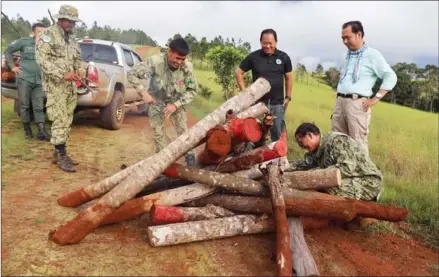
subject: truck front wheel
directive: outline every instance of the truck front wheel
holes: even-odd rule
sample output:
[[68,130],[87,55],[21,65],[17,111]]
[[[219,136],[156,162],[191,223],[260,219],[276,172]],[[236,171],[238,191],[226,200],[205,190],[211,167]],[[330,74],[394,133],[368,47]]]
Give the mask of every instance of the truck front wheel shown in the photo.
[[119,130],[124,119],[125,111],[125,102],[123,94],[121,91],[115,91],[112,99],[110,103],[106,106],[100,109],[100,113],[102,122],[103,122],[104,128],[111,130]]

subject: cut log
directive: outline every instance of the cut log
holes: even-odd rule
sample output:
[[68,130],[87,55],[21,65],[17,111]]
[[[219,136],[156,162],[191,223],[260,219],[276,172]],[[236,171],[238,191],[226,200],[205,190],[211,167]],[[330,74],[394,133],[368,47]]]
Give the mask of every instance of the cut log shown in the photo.
[[280,139],[267,145],[251,150],[232,158],[229,160],[227,160],[218,167],[217,171],[226,173],[249,169],[254,165],[277,158],[281,157],[286,156],[288,150],[287,146],[286,137],[286,132],[283,132]]
[[149,241],[153,247],[174,245],[193,242],[200,241],[224,238],[240,235],[260,233],[272,232],[274,228],[271,218],[263,217],[258,217],[254,215],[238,215],[235,216],[209,220],[197,221],[171,224],[154,226],[149,226],[147,230]]
[[243,193],[253,195],[267,195],[268,191],[266,187],[261,184],[260,182],[249,179],[238,177],[231,174],[219,173],[217,172],[194,168],[189,168],[179,164],[175,163],[172,165],[163,172],[164,175],[171,178],[176,178],[185,179],[200,183],[207,185],[216,187],[220,187],[230,191],[235,192]]
[[263,78],[260,78],[244,91],[223,103],[221,106],[201,120],[186,132],[173,141],[158,153],[154,155],[149,159],[145,159],[132,166],[131,170],[126,169],[111,177],[115,179],[124,180],[115,187],[108,193],[73,219],[49,234],[51,240],[60,245],[72,244],[80,242],[85,236],[97,228],[105,218],[126,201],[132,198],[145,187],[152,183],[167,167],[194,147],[205,138],[207,131],[219,124],[225,122],[225,114],[228,110],[232,109],[237,112],[243,111],[252,105],[269,91],[271,87],[268,81]]
[[292,261],[293,259],[290,247],[290,237],[288,229],[288,224],[286,214],[285,200],[282,191],[282,187],[280,177],[281,174],[279,166],[268,164],[266,168],[261,170],[267,180],[270,193],[271,203],[273,213],[276,227],[276,250],[277,270],[279,276],[292,276]]
[[328,188],[335,188],[341,186],[341,174],[339,168],[333,168],[329,169],[318,169],[306,171],[285,172],[283,175],[283,184],[289,187],[302,190],[316,190]]
[[203,207],[179,207],[159,205],[154,205],[151,210],[151,216],[153,224],[166,224],[183,222],[190,221],[195,221],[213,219],[217,218],[228,217],[236,215],[234,212],[230,211],[219,206],[211,205],[210,204]]
[[[251,179],[257,179],[263,177],[263,175],[261,171],[260,172],[260,168],[264,168],[270,163],[274,164],[275,165],[280,165],[281,170],[285,170],[285,169],[289,168],[289,163],[287,157],[283,156],[282,157],[267,161],[266,161],[262,163],[251,166],[250,169],[243,170],[231,173],[233,174],[233,175],[244,178]],[[205,169],[211,170],[212,169],[208,168]]]
[[290,238],[290,243],[292,254],[294,258],[293,263],[293,267],[295,271],[295,276],[320,276],[317,266],[311,253],[306,243],[304,235],[304,230],[301,219],[296,217],[289,217],[288,222]]
[[[376,203],[345,198],[341,199],[336,198],[313,199],[311,197],[318,197],[322,194],[315,192],[302,195],[303,198],[296,194],[284,194],[286,211],[288,216],[302,216],[318,218],[323,218],[348,222],[358,216],[374,218],[387,221],[396,222],[407,219],[408,212],[406,208],[394,207]],[[187,206],[204,206],[208,204],[219,205],[229,210],[242,213],[261,213],[272,214],[272,208],[269,199],[264,197],[227,195],[223,194],[215,194],[210,196],[186,203]],[[282,191],[285,192],[285,187]]]
[[[95,199],[103,195],[112,189],[123,180],[141,164],[139,163],[131,166],[124,169],[124,174],[116,174],[96,183],[89,185],[72,192],[65,194],[58,198],[57,202],[60,206],[69,207],[77,207],[85,203]],[[269,111],[268,110],[264,103],[260,102],[237,114],[237,118],[257,117]],[[152,184],[151,192],[161,185],[163,180],[161,180],[157,184],[153,183]],[[172,187],[173,183],[169,185]]]
[[266,113],[262,122],[261,127],[262,132],[261,139],[253,145],[255,145],[255,147],[260,147],[264,145],[265,145],[270,133],[270,131],[274,124],[274,121],[275,117],[269,113]]
[[193,184],[189,185],[148,195],[143,197],[138,198],[127,201],[120,207],[102,221],[101,225],[114,223],[134,218],[150,211],[154,204],[167,205],[171,206],[178,205],[209,195],[215,192],[215,188],[210,187],[200,184]]

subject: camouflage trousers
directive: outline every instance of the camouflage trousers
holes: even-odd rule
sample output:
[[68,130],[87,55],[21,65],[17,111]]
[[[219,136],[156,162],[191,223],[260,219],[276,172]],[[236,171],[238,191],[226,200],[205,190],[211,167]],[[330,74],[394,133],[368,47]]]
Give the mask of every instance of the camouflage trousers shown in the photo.
[[[167,144],[165,144],[165,136],[166,138],[165,129],[165,121],[164,114],[165,104],[154,104],[150,105],[148,111],[149,121],[154,133],[156,148],[156,153],[160,152]],[[188,131],[186,111],[183,107],[179,107],[175,112],[171,114],[170,118],[172,123],[176,130],[178,137]],[[195,154],[192,150],[187,153],[190,154]]]
[[46,106],[48,118],[52,122],[51,131],[52,136],[51,139],[51,144],[54,145],[65,144],[70,136],[71,130],[71,126],[73,119],[73,113],[77,104],[77,95],[72,82],[60,83],[56,84],[52,83],[45,83],[44,86],[47,98]]
[[381,191],[381,186],[382,182],[381,178],[373,176],[366,176],[364,177],[358,177],[346,178],[342,179],[342,186],[339,188],[334,188],[326,189],[325,191],[333,195],[337,195],[349,198],[360,200],[364,200],[368,201],[375,200]]

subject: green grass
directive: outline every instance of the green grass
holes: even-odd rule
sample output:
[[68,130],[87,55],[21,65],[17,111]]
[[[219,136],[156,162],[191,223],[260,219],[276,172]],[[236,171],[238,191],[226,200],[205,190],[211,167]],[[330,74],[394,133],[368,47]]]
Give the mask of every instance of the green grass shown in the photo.
[[[369,139],[369,148],[371,157],[383,173],[385,177],[384,186],[385,190],[380,201],[387,204],[409,208],[409,222],[418,224],[422,227],[426,227],[431,231],[439,229],[438,179],[438,115],[382,102],[373,107]],[[330,131],[331,125],[330,118],[335,100],[335,92],[329,87],[309,77],[308,83],[304,82],[295,82],[292,99],[287,111],[286,117],[287,129],[291,135],[301,122],[309,121],[316,123],[323,133]],[[191,106],[191,111],[200,118],[223,103],[221,89],[214,81],[215,73],[204,70],[196,70],[196,75],[199,83],[209,87],[214,91],[213,97],[208,100],[198,96]],[[290,135],[288,156],[290,160],[303,157],[304,152]],[[439,233],[434,231],[436,238],[439,238]]]

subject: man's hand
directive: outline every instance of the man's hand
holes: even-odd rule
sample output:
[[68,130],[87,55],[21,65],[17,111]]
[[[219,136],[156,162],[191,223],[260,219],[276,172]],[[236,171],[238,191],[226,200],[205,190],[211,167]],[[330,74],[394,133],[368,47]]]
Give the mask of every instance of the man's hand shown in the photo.
[[167,118],[169,118],[171,114],[177,110],[177,106],[173,104],[168,104],[164,110],[165,116]]
[[21,68],[19,67],[14,67],[11,71],[18,75],[21,73]]
[[284,99],[284,101],[283,105],[285,110],[286,110],[291,100],[287,99]]
[[80,70],[79,72],[78,70],[77,78],[80,80],[84,80],[86,78],[86,74],[85,70]]
[[379,102],[379,99],[375,97],[372,98],[367,100],[362,103],[363,108],[365,112],[374,105]]
[[156,103],[155,99],[147,92],[145,91],[143,92],[142,93],[142,97],[144,102],[148,104],[154,104]]
[[70,72],[66,74],[65,73],[64,80],[67,81],[74,81],[77,77],[77,76],[75,72]]

